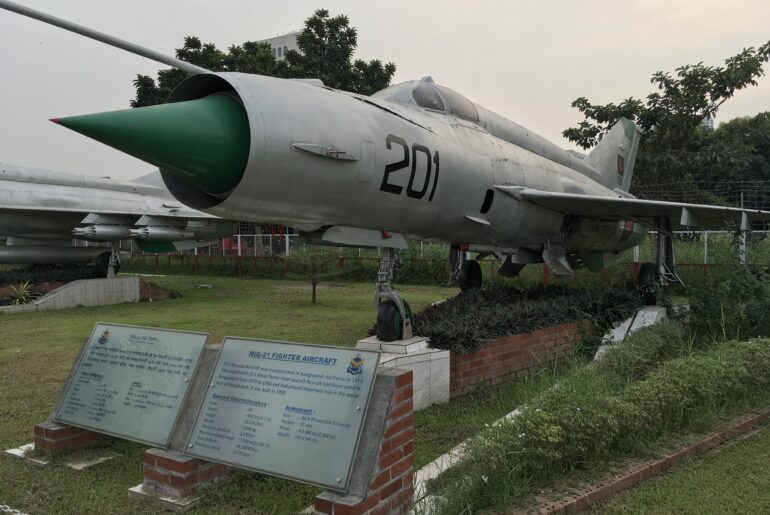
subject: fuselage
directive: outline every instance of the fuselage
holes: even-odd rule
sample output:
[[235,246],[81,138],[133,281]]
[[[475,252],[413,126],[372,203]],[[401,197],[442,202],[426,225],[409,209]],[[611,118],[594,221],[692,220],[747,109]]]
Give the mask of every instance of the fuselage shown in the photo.
[[[387,95],[370,97],[348,94],[300,82],[239,73],[193,76],[172,95],[172,100],[185,100],[216,92],[226,81],[240,99],[248,116],[251,143],[247,165],[240,183],[227,194],[211,197],[201,204],[170,187],[180,201],[215,215],[235,219],[286,223],[306,231],[338,225],[398,232],[410,237],[505,248],[538,248],[548,241],[563,240],[564,214],[518,200],[497,190],[495,186],[518,186],[542,190],[601,195],[618,195],[595,180],[599,174],[573,155],[491,111],[475,106],[478,122],[451,113],[398,101]],[[620,240],[624,227],[616,220],[607,220],[605,228],[592,221],[599,238],[587,238],[595,251],[618,251],[638,242],[638,235]]]

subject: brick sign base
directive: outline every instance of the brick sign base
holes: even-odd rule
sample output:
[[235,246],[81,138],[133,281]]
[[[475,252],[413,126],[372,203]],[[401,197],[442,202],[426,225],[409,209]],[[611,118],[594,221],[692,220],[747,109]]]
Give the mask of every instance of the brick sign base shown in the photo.
[[314,504],[315,513],[328,515],[391,514],[408,513],[411,506],[414,492],[413,479],[413,453],[414,431],[413,406],[413,380],[412,371],[392,369],[382,373],[394,378],[394,386],[384,424],[384,431],[378,445],[374,468],[364,496],[342,495],[326,491],[316,498]]
[[99,443],[103,435],[89,430],[50,421],[42,422],[34,427],[35,450],[51,456],[63,454],[79,449],[91,447]]

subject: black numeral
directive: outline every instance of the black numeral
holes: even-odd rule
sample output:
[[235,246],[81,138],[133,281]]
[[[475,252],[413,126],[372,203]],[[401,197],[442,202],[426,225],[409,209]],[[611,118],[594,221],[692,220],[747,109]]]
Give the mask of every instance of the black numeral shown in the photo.
[[[432,201],[435,194],[439,175],[439,153],[436,151],[431,161],[431,151],[426,147],[419,144],[413,144],[411,148],[411,172],[406,193],[409,198],[422,199],[427,192],[430,185],[431,179],[433,179],[433,184],[428,201]],[[388,182],[391,173],[409,167],[410,163],[410,150],[409,146],[404,139],[394,135],[390,134],[386,138],[386,148],[391,149],[393,144],[399,145],[403,148],[404,156],[402,160],[398,162],[386,165],[380,189],[382,191],[398,195],[402,194],[404,187]],[[417,153],[423,153],[426,157],[426,173],[424,181],[419,190],[414,188],[414,184],[417,168]],[[432,174],[432,163],[435,164],[435,174]]]
[[403,160],[386,166],[380,190],[398,195],[402,193],[403,187],[389,183],[388,178],[391,173],[409,166],[409,147],[404,139],[394,135],[390,134],[386,137],[386,145],[387,149],[391,149],[392,142],[402,146],[404,152],[404,156]]

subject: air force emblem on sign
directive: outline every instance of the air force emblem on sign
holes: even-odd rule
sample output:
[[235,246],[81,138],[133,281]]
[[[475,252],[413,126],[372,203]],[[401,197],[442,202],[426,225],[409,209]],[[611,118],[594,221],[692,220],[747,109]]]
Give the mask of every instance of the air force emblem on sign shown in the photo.
[[103,345],[107,343],[108,342],[111,335],[110,331],[109,330],[105,330],[98,339],[98,343]]
[[356,357],[351,358],[350,363],[347,369],[347,373],[354,375],[359,375],[363,372],[364,364],[364,360],[359,353]]

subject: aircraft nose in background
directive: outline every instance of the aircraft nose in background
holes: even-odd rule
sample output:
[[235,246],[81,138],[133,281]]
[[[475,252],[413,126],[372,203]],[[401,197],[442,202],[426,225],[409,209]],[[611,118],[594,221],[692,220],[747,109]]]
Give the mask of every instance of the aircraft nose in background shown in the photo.
[[205,191],[213,194],[224,193],[235,187],[243,175],[249,155],[250,137],[248,118],[241,104],[235,99],[227,95],[215,94],[203,98],[154,106],[54,119],[52,121],[186,179]]

